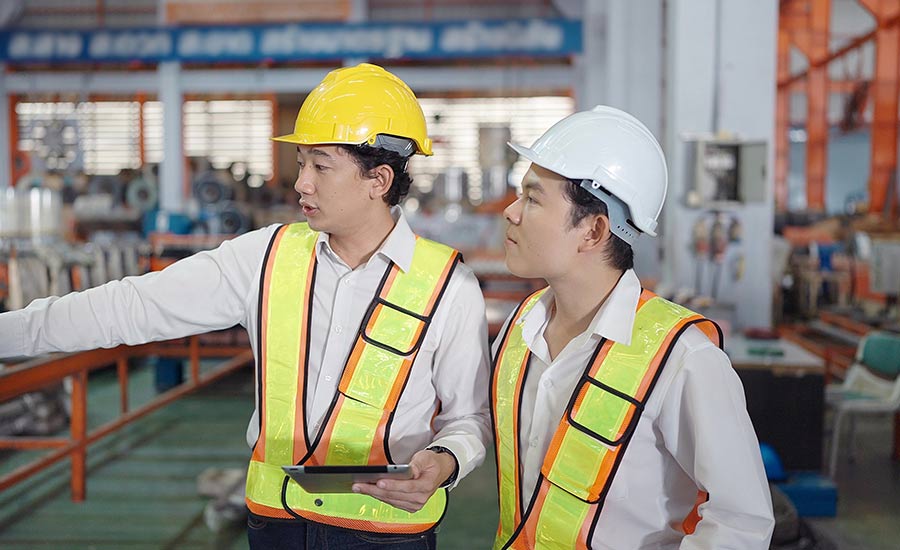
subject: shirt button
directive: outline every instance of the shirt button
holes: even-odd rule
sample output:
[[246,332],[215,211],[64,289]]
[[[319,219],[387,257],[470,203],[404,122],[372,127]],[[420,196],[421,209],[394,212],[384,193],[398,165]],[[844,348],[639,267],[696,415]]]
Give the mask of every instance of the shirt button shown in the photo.
[[345,279],[344,278],[344,283],[349,286],[350,285],[352,285],[352,281],[349,277]]
[[548,389],[552,388],[553,386],[553,381],[548,379],[543,382],[543,386]]
[[530,440],[529,445],[531,448],[535,448],[538,446],[538,442],[536,438]]
[[337,334],[341,334],[342,332],[342,327],[338,325],[334,328],[334,332]]
[[332,379],[332,377],[330,376],[325,376],[325,380],[327,381],[331,381]]

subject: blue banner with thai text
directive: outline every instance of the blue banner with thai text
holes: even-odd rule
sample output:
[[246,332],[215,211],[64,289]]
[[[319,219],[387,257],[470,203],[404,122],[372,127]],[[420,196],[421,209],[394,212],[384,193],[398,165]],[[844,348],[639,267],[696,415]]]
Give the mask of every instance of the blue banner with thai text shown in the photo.
[[579,20],[553,19],[530,19],[526,20],[390,23],[320,23],[253,26],[170,27],[131,29],[106,29],[86,31],[54,30],[14,30],[1,33],[2,61],[10,64],[133,63],[155,63],[163,61],[178,61],[192,63],[229,62],[284,62],[354,58],[381,59],[426,59],[513,56],[566,56],[580,53],[582,49],[582,26]]

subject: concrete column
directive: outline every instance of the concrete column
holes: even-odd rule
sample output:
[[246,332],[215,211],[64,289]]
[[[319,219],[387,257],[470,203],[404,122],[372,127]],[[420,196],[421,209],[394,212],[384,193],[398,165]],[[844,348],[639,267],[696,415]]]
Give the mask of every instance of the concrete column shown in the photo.
[[[725,0],[669,0],[667,4],[666,113],[664,145],[669,165],[669,190],[664,211],[664,280],[676,288],[693,288],[698,263],[691,253],[692,228],[698,217],[709,216],[708,209],[687,208],[684,195],[691,186],[684,139],[686,134],[712,134],[716,120],[720,130],[745,140],[764,141],[768,144],[765,201],[724,206],[724,210],[737,217],[743,228],[743,238],[737,250],[743,259],[743,275],[736,281],[723,279],[719,294],[720,302],[733,302],[736,328],[771,325],[771,250],[774,209],[773,174],[778,4],[775,0],[752,2],[733,2]],[[719,33],[714,14],[721,9]]]
[[[598,104],[604,104],[625,110],[644,122],[662,144],[663,44],[663,4],[661,0],[635,2],[627,0],[585,0],[583,22],[584,51],[576,61],[579,77],[576,92],[576,110],[589,109]],[[634,248],[636,272],[645,280],[661,278],[660,255],[661,240],[645,237],[638,240]]]
[[576,110],[585,110],[603,102],[607,96],[605,84],[609,73],[607,65],[606,46],[606,32],[607,2],[603,0],[585,0],[583,8],[582,25],[583,53],[575,58],[577,73],[575,88]]
[[11,156],[9,128],[10,128],[9,106],[10,106],[8,91],[6,85],[6,68],[5,64],[0,63],[0,190],[10,186],[15,182],[11,182],[12,160]]
[[181,83],[181,67],[179,62],[163,62],[158,65],[159,81],[159,96],[163,111],[163,158],[159,172],[160,209],[164,211],[182,211],[185,202],[184,191],[183,131],[183,95]]

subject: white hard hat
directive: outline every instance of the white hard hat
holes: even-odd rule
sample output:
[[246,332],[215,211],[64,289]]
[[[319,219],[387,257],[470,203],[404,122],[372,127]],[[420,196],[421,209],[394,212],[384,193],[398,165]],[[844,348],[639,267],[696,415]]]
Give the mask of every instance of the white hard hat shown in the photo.
[[538,138],[530,148],[508,143],[518,154],[535,164],[569,179],[582,182],[583,187],[606,203],[612,213],[613,205],[609,203],[609,194],[618,199],[627,207],[628,222],[642,232],[656,237],[657,220],[665,200],[667,185],[667,169],[664,155],[658,142],[644,124],[628,113],[608,106],[599,105],[588,111],[577,112],[559,121]]

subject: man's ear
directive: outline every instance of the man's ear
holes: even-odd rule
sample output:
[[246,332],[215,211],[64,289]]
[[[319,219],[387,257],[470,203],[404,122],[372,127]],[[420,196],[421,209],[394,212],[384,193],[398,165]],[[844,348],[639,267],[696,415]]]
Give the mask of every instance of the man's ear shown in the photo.
[[611,236],[609,218],[604,215],[587,216],[581,223],[583,232],[583,239],[579,247],[579,252],[588,252],[594,250],[602,250]]
[[370,187],[369,189],[370,199],[380,199],[390,191],[394,178],[394,170],[387,164],[382,164],[375,167],[370,173]]

